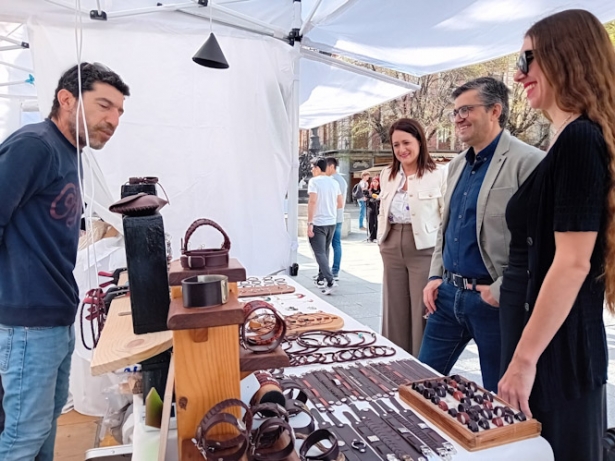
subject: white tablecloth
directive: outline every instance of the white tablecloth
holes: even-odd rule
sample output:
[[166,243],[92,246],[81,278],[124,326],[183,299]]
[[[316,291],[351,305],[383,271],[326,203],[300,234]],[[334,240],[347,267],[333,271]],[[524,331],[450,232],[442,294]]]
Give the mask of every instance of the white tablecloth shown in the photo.
[[[473,452],[468,452],[451,439],[443,432],[426,420],[429,425],[434,428],[455,446],[458,453],[452,457],[453,461],[504,461],[508,460],[541,461],[550,461],[554,459],[552,451],[547,441],[541,437],[537,437],[492,448]],[[275,306],[283,315],[289,315],[297,312],[312,313],[318,310],[337,315],[343,318],[345,323],[344,328],[352,330],[370,330],[370,329],[304,288],[294,281],[292,277],[284,277],[288,284],[295,287],[296,293],[270,296],[269,302]],[[155,458],[140,456],[136,454],[144,451],[136,448],[141,444],[147,443],[150,455],[155,447],[157,453],[157,442],[152,432],[146,433],[136,426],[133,441],[134,448],[133,461],[150,461]],[[397,350],[396,355],[387,359],[379,359],[378,361],[410,359],[414,359],[411,355],[399,348],[379,334],[377,344],[392,346]],[[330,368],[335,365],[312,365],[286,369],[286,373],[296,375],[315,369]],[[177,436],[176,431],[170,431],[167,453],[176,453]],[[254,383],[247,377],[242,383],[242,394],[246,395],[254,393],[248,387]],[[346,420],[341,412],[348,409],[343,405],[335,408],[335,416],[341,420]],[[359,408],[370,407],[364,402],[356,402]],[[177,461],[176,457],[170,456],[166,461]],[[139,420],[136,425],[142,424]],[[305,296],[300,298],[297,294]],[[251,298],[241,298],[247,300]]]

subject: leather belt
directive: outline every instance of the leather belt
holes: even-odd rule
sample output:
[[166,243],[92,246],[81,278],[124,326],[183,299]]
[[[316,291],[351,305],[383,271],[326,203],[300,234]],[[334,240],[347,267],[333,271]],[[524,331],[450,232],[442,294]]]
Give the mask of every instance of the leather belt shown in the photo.
[[[255,353],[268,353],[274,351],[281,343],[284,339],[286,332],[286,324],[284,320],[272,305],[264,301],[255,300],[245,304],[243,308],[244,310],[244,322],[240,328],[240,333],[243,346],[247,349]],[[268,317],[273,316],[275,320],[274,324],[258,334],[253,336],[248,336],[248,330],[251,322],[258,324],[265,323],[257,321],[260,316]]]
[[477,285],[491,285],[494,281],[490,278],[467,278],[449,271],[445,269],[444,274],[444,279],[449,281],[457,288],[468,290],[475,290]]
[[[228,399],[217,404],[205,415],[199,424],[193,442],[197,447],[205,459],[214,451],[235,449],[230,453],[223,455],[216,454],[215,458],[222,461],[239,461],[249,448],[250,442],[250,435],[252,427],[252,414],[249,408],[241,401],[237,399]],[[230,424],[236,428],[239,434],[231,439],[220,441],[206,438],[208,433],[214,426],[224,423]],[[239,420],[233,415],[222,410],[237,406],[241,407],[246,411],[243,420]]]
[[[228,236],[222,228],[212,220],[201,218],[193,222],[187,230],[184,238],[181,243],[181,253],[180,264],[186,269],[202,269],[208,267],[224,267],[228,266],[231,243]],[[213,227],[221,233],[225,239],[220,249],[213,248],[205,249],[188,250],[188,246],[189,240],[193,233],[200,227],[205,225]]]
[[[302,443],[299,454],[301,461],[334,461],[338,459],[339,453],[339,447],[337,437],[330,431],[326,429],[318,429],[310,434]],[[324,441],[328,441],[331,446],[317,455],[308,455],[309,450],[313,447],[320,445]]]
[[182,280],[182,290],[183,304],[185,308],[204,307],[209,307],[224,304],[228,301],[229,290],[228,281],[228,277],[223,275],[198,275]]
[[319,429],[327,429],[337,436],[340,452],[342,452],[346,461],[380,461],[381,459],[373,450],[370,446],[366,444],[351,426],[343,423],[335,417],[332,413],[328,414],[329,419],[334,423],[332,424],[325,420],[315,408],[310,411],[318,422]]

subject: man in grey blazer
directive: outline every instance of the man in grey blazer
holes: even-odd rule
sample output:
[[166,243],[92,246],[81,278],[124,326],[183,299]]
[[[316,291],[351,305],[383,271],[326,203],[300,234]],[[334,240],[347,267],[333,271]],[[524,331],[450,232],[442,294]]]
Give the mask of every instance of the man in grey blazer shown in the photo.
[[532,172],[544,156],[543,152],[520,141],[504,129],[509,113],[509,90],[503,82],[489,77],[482,77],[460,86],[453,94],[455,108],[451,114],[458,137],[470,147],[451,161],[449,167],[443,219],[432,258],[429,281],[424,290],[424,301],[429,315],[418,359],[444,374],[448,374],[469,341],[473,338],[478,348],[484,387],[496,392],[500,369],[500,350],[499,295],[503,273],[508,263],[510,236],[505,218],[505,211],[509,199]]

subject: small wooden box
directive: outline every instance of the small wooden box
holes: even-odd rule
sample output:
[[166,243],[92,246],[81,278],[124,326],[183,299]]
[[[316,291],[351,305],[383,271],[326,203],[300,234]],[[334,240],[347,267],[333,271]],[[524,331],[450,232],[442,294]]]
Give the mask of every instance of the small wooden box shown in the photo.
[[[512,424],[507,424],[501,427],[494,427],[491,422],[491,428],[487,430],[480,428],[478,432],[473,432],[463,424],[416,391],[412,389],[411,385],[401,385],[399,389],[399,395],[402,400],[443,431],[468,451],[475,451],[502,445],[513,442],[539,436],[541,431],[541,425],[536,419],[528,419],[524,421],[516,421]],[[506,402],[494,395],[493,405],[513,407]],[[429,381],[443,381],[445,377],[418,381],[417,383]],[[477,387],[482,392],[487,392],[484,388]]]

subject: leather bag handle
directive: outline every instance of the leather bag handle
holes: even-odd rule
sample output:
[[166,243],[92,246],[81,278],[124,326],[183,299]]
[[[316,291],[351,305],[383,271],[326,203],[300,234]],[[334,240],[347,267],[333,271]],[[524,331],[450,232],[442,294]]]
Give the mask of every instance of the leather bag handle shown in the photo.
[[199,227],[204,226],[210,226],[214,228],[220,232],[224,238],[224,241],[221,247],[221,249],[229,251],[231,247],[231,243],[229,238],[225,231],[215,222],[209,219],[203,218],[199,218],[192,223],[187,230],[185,236],[184,240],[182,242],[182,254],[188,253],[188,246],[189,240],[192,235]]

